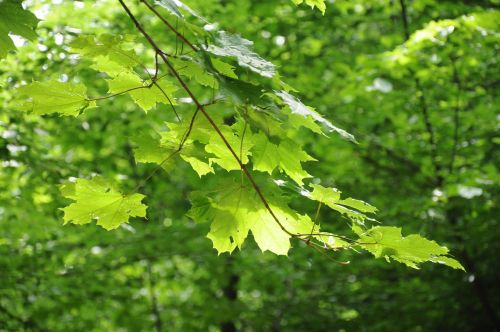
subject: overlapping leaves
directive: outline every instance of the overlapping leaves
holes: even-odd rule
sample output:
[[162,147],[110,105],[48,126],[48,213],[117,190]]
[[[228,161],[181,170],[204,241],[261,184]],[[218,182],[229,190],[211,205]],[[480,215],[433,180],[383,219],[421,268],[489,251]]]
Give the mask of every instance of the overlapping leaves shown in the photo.
[[300,215],[288,207],[279,197],[271,198],[270,206],[280,221],[282,226],[290,233],[285,232],[274,220],[251,187],[238,183],[230,182],[221,186],[219,190],[211,192],[193,192],[192,197],[193,207],[189,214],[194,220],[211,222],[211,228],[207,238],[212,240],[214,248],[220,253],[231,252],[236,248],[241,248],[249,233],[253,235],[255,241],[262,251],[268,250],[279,255],[286,255],[291,247],[290,240],[292,234],[309,233],[313,225],[310,218],[305,215]]
[[[374,213],[377,209],[367,203],[351,198],[341,199],[339,190],[312,184],[312,192],[303,188],[305,180],[312,177],[304,168],[306,162],[316,160],[291,138],[290,132],[298,133],[302,126],[316,134],[335,132],[345,139],[355,142],[353,135],[335,126],[331,122],[290,94],[290,88],[281,80],[274,65],[261,57],[252,50],[252,42],[238,35],[222,31],[212,32],[217,25],[211,24],[179,0],[158,1],[174,17],[184,20],[193,34],[199,38],[196,53],[168,56],[169,71],[162,72],[157,66],[153,73],[143,65],[134,50],[134,39],[126,36],[81,36],[71,43],[72,50],[91,63],[91,68],[105,74],[109,90],[106,96],[88,97],[85,85],[52,81],[31,83],[18,89],[27,99],[26,108],[39,115],[53,113],[77,115],[97,101],[128,94],[139,107],[146,111],[152,110],[159,103],[175,106],[179,82],[192,100],[193,96],[185,83],[212,91],[213,111],[202,110],[198,100],[196,109],[183,108],[178,121],[166,121],[166,129],[157,133],[148,129],[133,135],[132,141],[136,163],[154,163],[170,172],[178,161],[187,162],[200,177],[213,173],[223,185],[214,189],[193,193],[191,199],[193,206],[188,215],[195,220],[211,222],[211,227],[208,236],[219,253],[230,252],[242,247],[250,232],[261,250],[285,256],[291,247],[290,238],[297,238],[307,243],[311,241],[325,249],[351,248],[358,246],[371,252],[378,257],[388,257],[412,267],[426,261],[438,262],[457,268],[460,264],[447,256],[447,249],[419,236],[402,237],[399,229],[379,227],[367,228],[365,221],[373,220],[365,214]],[[62,189],[65,196],[76,201],[63,209],[65,223],[86,224],[97,219],[97,224],[107,229],[114,229],[132,217],[145,217],[147,207],[141,202],[144,196],[135,192],[126,196],[108,182],[100,178],[90,180],[80,179]],[[321,231],[319,225],[309,217],[291,209],[277,188],[259,191],[250,171],[276,176],[280,172],[299,186],[300,197],[307,197],[340,213],[351,221],[353,230],[359,239],[349,240]],[[204,23],[204,30],[187,22],[187,14]],[[317,7],[324,12],[324,1],[306,1],[306,4]],[[241,181],[227,180],[239,171],[244,171]],[[219,107],[214,99],[216,91],[225,105]]]

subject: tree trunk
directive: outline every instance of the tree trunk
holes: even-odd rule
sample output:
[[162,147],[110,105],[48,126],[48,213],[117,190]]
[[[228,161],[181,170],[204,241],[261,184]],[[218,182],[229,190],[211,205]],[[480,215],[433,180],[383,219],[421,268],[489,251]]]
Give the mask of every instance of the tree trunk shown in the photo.
[[[229,307],[234,307],[231,305],[237,301],[237,287],[239,280],[239,275],[233,271],[233,257],[228,257],[226,261],[227,267],[227,272],[229,276],[226,286],[223,288],[223,292],[225,300],[229,303]],[[221,332],[235,332],[237,331],[234,319],[228,320],[221,323]]]

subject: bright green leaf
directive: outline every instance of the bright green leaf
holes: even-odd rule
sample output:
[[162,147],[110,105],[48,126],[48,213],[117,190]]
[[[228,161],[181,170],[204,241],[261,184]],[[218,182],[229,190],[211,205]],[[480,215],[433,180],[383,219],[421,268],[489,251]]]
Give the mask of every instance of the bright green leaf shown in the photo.
[[169,104],[169,100],[175,105],[173,95],[178,87],[164,78],[158,81],[157,82],[159,86],[143,81],[139,76],[132,72],[124,72],[108,80],[109,90],[110,93],[120,93],[125,92],[129,94],[137,105],[141,107],[146,112],[150,110],[159,103]]
[[136,162],[145,163],[155,163],[167,169],[170,164],[170,159],[173,154],[175,150],[171,148],[162,146],[160,142],[160,138],[159,135],[152,135],[148,133],[144,132],[134,136],[132,139],[134,155]]
[[312,223],[308,216],[300,216],[285,205],[278,203],[279,199],[273,199],[268,203],[281,224],[289,233],[284,231],[265,207],[251,187],[242,186],[238,184],[228,184],[218,191],[218,197],[208,197],[211,212],[207,212],[204,200],[192,201],[194,211],[203,211],[202,215],[212,222],[211,229],[207,237],[211,239],[215,248],[219,253],[226,252],[231,252],[237,247],[241,247],[249,232],[251,232],[257,244],[262,251],[267,250],[279,255],[286,255],[290,248],[290,234],[307,234],[312,228]]
[[279,144],[278,148],[278,152],[280,159],[280,168],[291,178],[300,185],[304,185],[302,179],[311,177],[311,175],[305,171],[302,167],[301,163],[308,161],[314,161],[315,159],[310,156],[292,141],[288,139],[286,139]]
[[210,73],[206,71],[202,65],[194,61],[194,59],[188,58],[190,60],[170,59],[177,68],[178,73],[189,78],[189,79],[193,79],[198,83],[209,88],[216,89],[218,88],[219,84],[216,78]]
[[425,262],[438,262],[456,269],[460,269],[464,270],[463,266],[457,261],[447,256],[449,250],[445,247],[441,246],[434,241],[429,240],[415,234],[403,237],[401,233],[401,229],[397,227],[384,227],[378,226],[370,229],[360,235],[360,246],[371,253],[376,257],[383,257],[389,260],[391,258],[410,267],[418,269],[419,264]]
[[43,82],[34,82],[16,89],[21,94],[26,96],[30,99],[22,105],[22,110],[30,111],[37,115],[56,113],[69,116],[76,116],[82,112],[85,108],[91,107],[95,107],[95,101],[90,101],[86,94],[86,87],[82,84],[65,83],[57,81],[47,81]]
[[103,57],[114,63],[117,65],[129,68],[140,65],[141,63],[133,48],[132,41],[134,39],[129,36],[125,36],[104,34],[99,36],[83,35],[72,41],[70,44],[72,51],[78,53],[87,58],[93,58],[96,63],[101,62]]
[[[240,166],[234,156],[230,151],[220,136],[216,134],[212,134],[209,142],[205,147],[206,152],[212,153],[216,158],[209,158],[210,163],[216,163],[224,169],[228,171],[235,170],[239,170]],[[220,128],[227,141],[237,155],[245,165],[249,161],[248,157],[250,154],[250,150],[253,145],[251,137],[252,135],[250,129],[246,130],[245,136],[241,140],[241,132],[237,136],[228,126]]]
[[361,212],[366,213],[374,213],[378,211],[377,208],[363,201],[351,198],[349,198],[342,200],[338,201],[338,204],[353,208]]
[[252,153],[253,169],[258,171],[267,172],[271,174],[276,167],[280,165],[280,158],[278,146],[272,143],[264,133],[260,132],[253,136],[253,144]]
[[147,206],[141,203],[145,196],[140,194],[124,195],[117,190],[114,186],[102,178],[96,177],[91,180],[79,179],[75,182],[73,192],[66,190],[65,193],[66,197],[76,201],[63,209],[64,213],[64,224],[71,223],[82,225],[96,220],[98,225],[109,231],[118,227],[123,223],[127,223],[130,217],[145,217]]
[[[313,200],[318,201],[326,205],[332,209],[341,213],[348,217],[352,220],[358,222],[364,221],[367,217],[363,212],[367,212],[372,213],[377,211],[376,208],[362,201],[349,198],[340,200],[341,191],[335,188],[329,188],[316,184],[311,184],[313,191],[304,196]],[[358,210],[357,212],[350,207]]]
[[322,13],[324,16],[326,8],[325,0],[291,0],[297,5],[301,4],[305,2],[305,4],[311,6],[311,8],[317,7]]
[[181,158],[183,159],[190,164],[194,171],[201,177],[209,173],[214,173],[214,170],[212,166],[211,166],[207,163],[195,157],[190,156],[183,154],[181,154]]

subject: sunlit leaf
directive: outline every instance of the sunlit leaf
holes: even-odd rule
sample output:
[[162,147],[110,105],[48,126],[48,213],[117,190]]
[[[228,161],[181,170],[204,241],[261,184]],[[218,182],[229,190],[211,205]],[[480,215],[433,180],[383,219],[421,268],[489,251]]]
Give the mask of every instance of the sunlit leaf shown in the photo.
[[313,8],[316,7],[321,11],[324,16],[326,8],[325,0],[291,0],[297,5],[304,3],[309,6]]
[[439,245],[435,242],[424,238],[419,235],[414,234],[404,237],[401,233],[401,229],[397,227],[378,226],[370,229],[360,235],[360,246],[371,253],[376,257],[383,257],[388,260],[393,259],[406,265],[413,268],[418,268],[419,263],[428,262],[438,262],[456,269],[465,270],[459,262],[448,256],[449,250],[445,247]]
[[137,105],[141,107],[146,112],[155,107],[157,103],[170,104],[170,102],[175,105],[174,93],[178,90],[177,86],[172,83],[165,78],[164,78],[157,82],[158,86],[147,81],[143,81],[137,74],[130,72],[124,72],[108,80],[109,90],[110,93],[125,93],[129,94]]
[[96,177],[90,180],[79,179],[75,182],[73,190],[67,190],[63,191],[66,197],[75,201],[75,202],[62,209],[64,212],[64,222],[82,225],[96,220],[98,225],[109,231],[118,227],[123,223],[127,223],[130,217],[145,217],[147,206],[141,202],[145,196],[140,194],[124,195],[117,190],[112,184],[100,177]]
[[95,101],[90,100],[86,94],[87,90],[84,84],[65,83],[57,81],[46,81],[44,82],[34,82],[16,89],[20,94],[29,97],[28,101],[23,102],[22,109],[32,112],[33,114],[40,115],[54,113],[58,113],[62,115],[72,116],[76,116],[82,112],[85,108],[91,107],[95,107]]
[[337,127],[333,125],[330,121],[326,119],[314,110],[304,105],[301,101],[285,91],[280,91],[275,94],[280,97],[286,105],[288,105],[292,114],[296,114],[302,116],[305,120],[309,119],[313,120],[322,125],[329,131],[335,132],[345,139],[351,141],[355,142],[356,141],[353,135],[350,134],[344,130]]
[[276,71],[275,66],[270,62],[262,58],[252,50],[253,42],[243,38],[240,36],[223,31],[219,31],[216,36],[215,43],[208,46],[207,51],[216,55],[227,57],[235,57],[237,60],[240,66],[246,67],[255,72],[265,77],[273,77]]

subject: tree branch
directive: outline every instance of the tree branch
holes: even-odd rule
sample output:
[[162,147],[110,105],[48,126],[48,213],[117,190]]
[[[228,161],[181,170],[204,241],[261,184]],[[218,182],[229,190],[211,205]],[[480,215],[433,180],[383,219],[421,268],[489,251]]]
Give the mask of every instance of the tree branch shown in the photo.
[[[414,77],[415,84],[416,90],[419,96],[421,111],[424,122],[425,127],[427,132],[429,136],[429,141],[431,157],[432,163],[434,167],[436,180],[436,184],[438,187],[442,186],[444,180],[441,174],[441,166],[437,159],[437,143],[435,137],[435,132],[429,115],[428,106],[423,88],[419,79],[410,68],[410,71]],[[408,15],[405,0],[400,0],[401,15],[403,23],[403,27],[405,39],[405,41],[409,39],[410,35]]]
[[202,113],[221,139],[239,165],[241,169],[247,177],[256,193],[263,204],[274,220],[284,232],[293,237],[295,237],[295,235],[286,229],[282,223],[277,217],[251,174],[238,156],[234,149],[231,146],[217,125],[187,85],[185,81],[181,78],[178,72],[170,62],[167,56],[145,30],[137,19],[126,5],[123,0],[119,0],[121,5],[136,27],[146,39],[153,48],[159,55],[170,71],[193,101],[197,107]]
[[451,58],[452,69],[453,73],[453,81],[457,87],[456,100],[454,111],[454,128],[453,143],[450,161],[448,169],[450,174],[454,173],[453,172],[454,164],[458,147],[459,134],[458,134],[460,122],[460,97],[462,89],[462,85],[458,73],[456,66],[456,59]]

